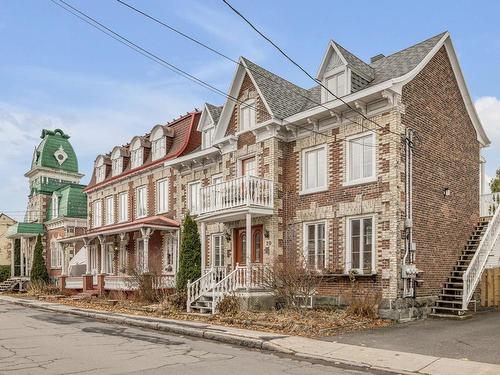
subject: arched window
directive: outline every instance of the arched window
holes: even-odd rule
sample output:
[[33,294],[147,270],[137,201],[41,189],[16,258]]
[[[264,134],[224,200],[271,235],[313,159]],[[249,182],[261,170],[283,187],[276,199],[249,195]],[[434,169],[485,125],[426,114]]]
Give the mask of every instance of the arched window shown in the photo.
[[121,148],[119,147],[115,147],[111,155],[112,167],[112,176],[116,176],[122,173],[123,171],[123,158],[121,154]]
[[106,171],[106,166],[104,162],[104,158],[102,155],[98,157],[95,164],[95,169],[96,181],[97,183],[101,182],[105,179]]
[[143,163],[143,148],[141,143],[141,139],[139,137],[135,137],[131,143],[130,149],[131,159],[131,168],[136,168],[142,165]]
[[166,138],[164,134],[164,130],[162,125],[157,125],[153,130],[151,134],[150,140],[151,142],[152,160],[158,160],[166,155]]

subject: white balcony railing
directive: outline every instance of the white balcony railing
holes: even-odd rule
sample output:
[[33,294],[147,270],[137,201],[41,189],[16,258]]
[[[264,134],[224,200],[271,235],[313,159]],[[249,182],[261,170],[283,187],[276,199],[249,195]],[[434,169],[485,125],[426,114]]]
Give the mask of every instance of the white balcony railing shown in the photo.
[[83,289],[83,277],[81,276],[76,277],[72,276],[74,277],[67,277],[65,283],[65,288],[68,289]]
[[259,177],[249,176],[242,176],[231,180],[214,184],[201,188],[200,193],[200,214],[205,214],[239,207],[252,206],[267,208],[273,208],[274,190],[273,181]]
[[[139,287],[139,282],[137,278],[125,275],[121,276],[109,275],[105,275],[105,282],[104,286],[105,290],[117,290],[128,291],[135,290]],[[155,289],[168,289],[175,288],[175,275],[152,275],[152,287]]]
[[484,194],[480,196],[480,216],[483,217],[493,216],[500,202],[500,193],[494,193],[490,194]]

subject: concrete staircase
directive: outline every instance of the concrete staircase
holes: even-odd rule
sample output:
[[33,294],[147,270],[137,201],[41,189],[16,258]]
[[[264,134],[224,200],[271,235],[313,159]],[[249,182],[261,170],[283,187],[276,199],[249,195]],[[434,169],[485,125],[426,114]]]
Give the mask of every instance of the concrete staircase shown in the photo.
[[463,307],[463,276],[469,265],[489,224],[489,218],[482,218],[475,228],[451,273],[444,285],[438,299],[432,309],[431,317],[444,318],[463,318],[468,317]]
[[210,292],[203,294],[196,300],[191,304],[191,311],[194,313],[204,314],[208,315],[212,314],[213,296],[211,290]]
[[19,278],[13,277],[15,278],[10,278],[1,283],[0,284],[0,293],[11,291],[15,289],[23,280],[20,278]]

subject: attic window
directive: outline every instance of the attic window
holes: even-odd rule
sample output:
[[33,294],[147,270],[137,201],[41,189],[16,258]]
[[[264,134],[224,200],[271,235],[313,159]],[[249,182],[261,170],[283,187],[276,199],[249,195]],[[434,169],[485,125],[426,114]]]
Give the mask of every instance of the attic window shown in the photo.
[[112,161],[112,176],[116,176],[122,173],[123,171],[123,159],[121,155],[121,150],[117,147],[112,153],[111,157]]
[[52,208],[51,216],[53,220],[59,216],[59,198],[55,193],[52,197],[52,205],[51,210]]
[[141,146],[141,142],[139,138],[137,138],[133,143],[132,141],[131,152],[131,168],[136,168],[142,165],[143,161],[143,147]]
[[212,146],[214,133],[215,128],[213,125],[203,130],[202,141],[202,148],[205,149],[206,149]]
[[252,128],[256,125],[256,117],[255,100],[251,99],[252,100],[247,100],[240,105],[240,131],[244,131],[248,130]]
[[325,77],[324,85],[329,89],[325,91],[325,101],[329,101],[334,100],[338,97],[344,96],[346,93],[346,72],[342,72]]
[[166,137],[164,136],[163,127],[159,126],[153,132],[151,139],[152,160],[157,160],[165,156],[166,154]]
[[97,183],[101,182],[105,179],[106,169],[105,171],[106,166],[104,163],[104,159],[101,155],[101,157],[99,157],[96,163],[95,172],[96,177],[96,181]]

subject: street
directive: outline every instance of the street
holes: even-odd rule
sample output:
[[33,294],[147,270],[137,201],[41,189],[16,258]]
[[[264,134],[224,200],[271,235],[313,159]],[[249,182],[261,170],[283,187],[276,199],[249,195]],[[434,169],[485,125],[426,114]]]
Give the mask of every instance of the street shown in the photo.
[[0,374],[121,374],[224,374],[235,373],[239,375],[250,374],[295,374],[299,375],[320,374],[362,374],[373,373],[294,360],[262,352],[199,339],[194,339],[147,330],[89,320],[74,316],[27,308],[0,301]]

